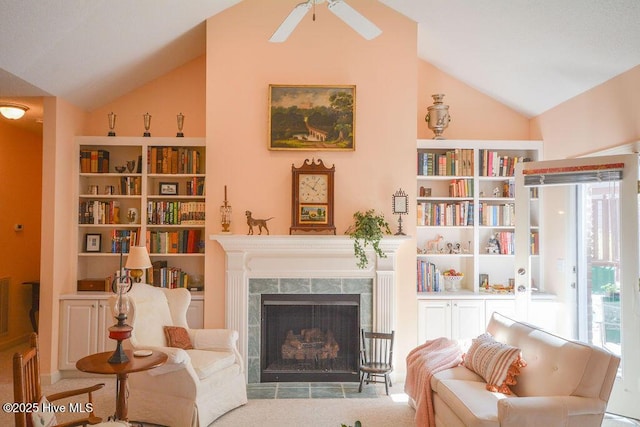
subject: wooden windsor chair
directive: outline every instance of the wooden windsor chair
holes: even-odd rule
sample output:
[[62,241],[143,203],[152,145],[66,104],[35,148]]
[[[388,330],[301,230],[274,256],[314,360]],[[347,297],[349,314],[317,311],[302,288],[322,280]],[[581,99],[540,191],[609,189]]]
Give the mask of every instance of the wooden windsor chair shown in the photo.
[[395,330],[389,333],[371,332],[366,332],[361,329],[361,343],[359,372],[360,376],[359,392],[361,392],[363,383],[377,383],[384,382],[386,394],[389,395],[388,388],[392,386],[390,374],[393,370],[393,349]]

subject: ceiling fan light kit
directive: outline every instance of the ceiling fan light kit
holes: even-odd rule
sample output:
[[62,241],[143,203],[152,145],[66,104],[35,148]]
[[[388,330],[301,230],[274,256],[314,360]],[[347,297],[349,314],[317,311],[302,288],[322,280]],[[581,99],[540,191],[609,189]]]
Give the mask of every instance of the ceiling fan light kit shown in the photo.
[[[374,24],[342,0],[327,0],[329,10],[364,38],[369,41],[379,35],[383,32]],[[270,42],[279,43],[286,41],[289,36],[298,25],[310,9],[317,4],[325,2],[325,0],[309,0],[295,6],[294,8],[281,24],[269,40]]]
[[8,103],[0,103],[0,114],[6,118],[12,120],[17,120],[23,117],[29,108],[26,106],[20,104]]

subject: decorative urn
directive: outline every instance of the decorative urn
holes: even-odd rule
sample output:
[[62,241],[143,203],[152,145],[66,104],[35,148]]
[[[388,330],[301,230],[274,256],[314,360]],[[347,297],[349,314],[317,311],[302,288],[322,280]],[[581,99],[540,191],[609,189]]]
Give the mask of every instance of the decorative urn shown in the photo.
[[442,135],[451,120],[448,109],[450,107],[442,102],[444,94],[433,94],[432,97],[434,101],[434,104],[428,107],[428,112],[425,118],[429,128],[434,132],[434,139],[445,139]]

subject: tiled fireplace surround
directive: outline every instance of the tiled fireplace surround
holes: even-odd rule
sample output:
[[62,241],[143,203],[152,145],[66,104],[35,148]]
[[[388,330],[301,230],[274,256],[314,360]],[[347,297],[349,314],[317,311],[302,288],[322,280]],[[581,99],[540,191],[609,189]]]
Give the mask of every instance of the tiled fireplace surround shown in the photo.
[[226,327],[239,331],[239,350],[247,367],[246,372],[248,384],[260,382],[260,304],[261,294],[338,294],[343,293],[360,294],[361,322],[363,327],[383,331],[396,329],[396,254],[398,247],[408,238],[395,236],[385,237],[381,243],[381,248],[387,256],[382,259],[369,252],[369,268],[358,269],[353,252],[353,241],[347,236],[262,236],[230,235],[213,235],[209,238],[218,242],[226,252]]

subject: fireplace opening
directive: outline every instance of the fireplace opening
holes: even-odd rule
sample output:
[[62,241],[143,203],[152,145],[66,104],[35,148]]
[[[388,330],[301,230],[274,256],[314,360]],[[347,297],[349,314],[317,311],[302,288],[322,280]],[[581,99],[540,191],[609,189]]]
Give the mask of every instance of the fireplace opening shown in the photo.
[[261,294],[261,344],[260,361],[261,371],[260,378],[261,382],[339,382],[358,381],[359,332],[360,328],[360,294]]

